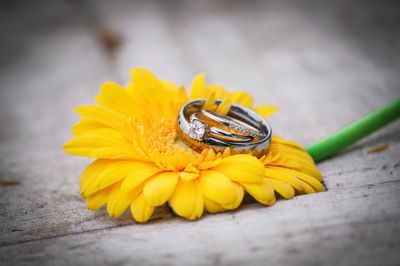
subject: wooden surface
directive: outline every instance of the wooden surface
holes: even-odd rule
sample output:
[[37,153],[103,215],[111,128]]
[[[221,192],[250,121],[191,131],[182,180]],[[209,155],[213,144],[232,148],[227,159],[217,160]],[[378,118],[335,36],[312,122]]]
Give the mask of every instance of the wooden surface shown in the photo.
[[[0,178],[19,181],[20,185],[0,187],[0,265],[307,265],[400,265],[400,122],[395,123],[364,140],[339,156],[319,164],[324,175],[328,191],[314,195],[300,196],[288,201],[280,200],[271,208],[249,203],[236,212],[206,216],[193,223],[174,217],[161,217],[145,225],[135,224],[127,215],[120,219],[111,219],[102,212],[88,211],[78,192],[78,176],[88,161],[63,154],[62,145],[70,137],[69,128],[78,118],[71,110],[78,104],[91,103],[102,82],[109,79],[126,84],[131,66],[146,66],[163,78],[188,85],[195,73],[207,71],[209,81],[221,83],[230,89],[245,89],[251,91],[258,103],[271,103],[280,107],[280,112],[270,120],[276,133],[307,145],[395,98],[400,97],[400,7],[393,1],[328,1],[314,1],[209,1],[116,2],[106,1],[80,2],[76,1],[4,2],[0,5]],[[111,47],[116,47],[114,60],[104,47],[104,31],[120,37],[111,39]],[[388,149],[370,155],[366,150],[381,144],[389,144]]]

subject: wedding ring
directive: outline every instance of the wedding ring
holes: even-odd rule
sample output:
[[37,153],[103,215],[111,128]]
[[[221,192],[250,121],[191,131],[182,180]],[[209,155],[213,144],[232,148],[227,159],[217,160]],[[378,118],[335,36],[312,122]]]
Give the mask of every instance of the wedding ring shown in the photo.
[[265,137],[265,133],[262,132],[253,127],[252,126],[232,117],[226,116],[224,117],[217,114],[214,114],[203,109],[201,109],[201,113],[205,116],[215,121],[236,131],[250,136],[253,137],[258,137],[260,138]]
[[[204,128],[207,128],[207,133],[212,137],[214,137],[223,140],[237,142],[250,141],[254,138],[251,136],[242,134],[238,134],[233,132],[222,129],[223,128],[216,127],[206,123],[202,120],[198,116],[199,113],[194,113],[190,115],[190,123],[200,125],[199,123],[200,123],[204,124]],[[203,136],[198,136],[195,131],[189,131],[189,134],[192,134],[191,138],[198,139]],[[199,127],[203,127],[203,124],[202,126]]]
[[[271,141],[272,131],[268,123],[260,116],[252,110],[233,103],[226,117],[202,109],[206,100],[196,100],[186,103],[180,110],[177,121],[177,133],[180,138],[186,145],[199,152],[206,148],[211,148],[218,152],[222,152],[229,146],[233,153],[252,153],[258,156],[264,154],[266,150],[269,146]],[[206,123],[206,119],[200,119],[201,114],[214,123]],[[229,131],[214,125],[219,124],[228,127]],[[217,100],[216,105],[220,105],[222,101]]]

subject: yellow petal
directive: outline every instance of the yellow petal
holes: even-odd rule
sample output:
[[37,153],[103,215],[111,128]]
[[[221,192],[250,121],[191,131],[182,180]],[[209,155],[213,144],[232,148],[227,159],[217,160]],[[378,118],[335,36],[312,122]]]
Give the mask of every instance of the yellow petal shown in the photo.
[[298,150],[305,151],[305,149],[299,144],[293,141],[288,140],[280,137],[274,134],[272,137],[272,142],[277,144],[281,144],[298,149]]
[[193,79],[189,97],[191,100],[198,99],[202,99],[206,97],[205,92],[205,73],[200,73]]
[[[285,158],[292,163],[289,164],[285,162],[279,162],[276,166],[284,167],[286,168],[290,168],[297,171],[303,172],[315,178],[320,181],[322,181],[323,177],[319,169],[318,169],[313,161],[309,155],[304,151],[302,156],[299,156],[299,155],[292,152],[295,149],[293,148],[287,151],[287,147],[283,149],[281,147],[281,156]],[[300,149],[297,151],[301,153]],[[282,147],[284,145],[278,145]]]
[[323,179],[323,177],[320,171],[315,165],[307,164],[303,164],[299,169],[300,171],[305,173],[315,178],[320,181],[324,180]]
[[173,192],[175,188],[178,181],[178,172],[164,172],[155,176],[146,183],[143,190],[143,195],[147,203],[152,206],[159,206],[165,203],[169,199]]
[[215,95],[216,99],[225,100],[226,100],[229,98],[230,94],[225,88],[219,85],[218,85],[212,84],[214,85],[206,85],[205,92],[206,90],[206,97],[211,95],[213,92]]
[[211,95],[209,96],[204,104],[203,109],[208,110],[213,110],[215,105],[215,99],[216,101],[215,93],[211,93]]
[[96,97],[96,101],[102,105],[122,114],[127,115],[132,115],[133,107],[135,103],[133,101],[131,97],[126,90],[122,88],[117,84],[113,82],[106,82],[102,84],[101,93]]
[[97,210],[99,209],[107,203],[107,199],[109,194],[111,190],[111,187],[104,189],[97,192],[91,195],[87,198],[87,205],[88,209],[93,210]]
[[[174,101],[166,100],[175,98],[176,91],[170,90],[170,86],[166,89],[163,83],[152,73],[146,69],[142,68],[133,68],[131,71],[132,81],[126,88],[126,89],[135,103],[135,106],[131,106],[134,110],[131,112],[138,116],[143,124],[147,124],[149,122],[159,121],[164,118],[171,116],[171,103]],[[177,105],[173,110],[180,109]],[[173,116],[175,118],[176,114],[175,112]]]
[[231,156],[231,151],[230,147],[228,147],[224,149],[222,156],[223,158]]
[[296,177],[307,183],[312,186],[313,190],[317,191],[315,192],[320,192],[324,191],[324,188],[322,184],[315,178],[309,175],[308,174],[293,170],[284,168],[278,168],[278,167],[276,168],[282,171],[285,171],[292,174]]
[[305,164],[314,165],[314,162],[310,155],[304,150],[299,150],[298,148],[291,146],[284,145],[280,145],[280,148],[281,152],[296,158],[301,164]]
[[186,181],[180,179],[172,196],[169,201],[171,206],[177,215],[184,217],[190,220],[194,220],[202,216],[204,205],[203,195],[202,195],[200,186],[197,184],[196,180]]
[[82,118],[78,123],[73,126],[71,130],[73,135],[76,136],[83,134],[88,131],[106,127],[105,125],[96,121],[86,118]]
[[184,170],[184,172],[198,173],[200,172],[195,166],[194,167],[192,163],[190,163],[187,165],[186,166]]
[[233,102],[246,107],[249,108],[251,108],[254,103],[254,99],[253,98],[248,92],[242,91],[235,91],[237,92],[233,92],[230,96],[230,98],[232,101]]
[[204,202],[206,210],[210,213],[217,213],[235,209],[239,207],[242,202],[244,195],[244,190],[242,186],[234,182],[232,182],[233,185],[235,190],[236,196],[236,197],[235,201],[229,204],[222,205],[209,199],[205,197]]
[[195,179],[199,176],[199,173],[183,172],[179,172],[179,177],[184,180],[187,181],[189,181]]
[[127,147],[116,146],[118,147],[101,147],[91,150],[87,147],[83,148],[72,149],[68,150],[68,153],[73,154],[80,156],[86,156],[90,158],[100,158],[121,159],[129,159],[140,160],[145,158],[147,157],[140,157],[140,152],[136,153],[135,152],[135,151],[130,149]]
[[136,188],[144,181],[156,174],[162,171],[161,170],[161,169],[152,165],[144,163],[139,163],[140,165],[132,171],[132,173],[127,176],[123,181],[121,187],[121,188],[124,192],[128,192],[131,191]]
[[304,190],[304,187],[302,182],[292,174],[287,172],[282,171],[277,169],[271,168],[266,168],[265,171],[265,176],[269,178],[277,179],[287,183],[293,187],[300,192]]
[[275,135],[274,135],[272,139],[272,143],[269,148],[269,151],[263,162],[267,165],[289,168],[301,172],[303,172],[315,178],[320,181],[322,180],[322,176],[309,154],[303,149],[298,144],[281,139]]
[[219,172],[215,171],[203,171],[200,173],[199,182],[203,195],[207,198],[211,200],[220,204],[228,204],[233,203],[236,199],[236,192],[230,179],[223,174]]
[[220,115],[227,115],[232,105],[232,100],[228,99],[219,104],[215,112],[219,114]]
[[80,177],[80,191],[83,195],[83,191],[88,188],[87,187],[93,183],[95,183],[99,175],[110,163],[114,163],[114,161],[113,160],[103,159],[98,159],[89,164],[88,166],[82,173]]
[[189,219],[193,219],[192,220],[200,218],[202,216],[204,209],[204,198],[202,192],[201,194],[201,189],[198,180],[193,180],[194,183],[196,191],[195,196],[196,194],[196,202],[195,207]]
[[249,183],[254,182],[260,182],[263,180],[265,171],[264,165],[258,160],[254,157],[250,155],[242,154],[236,154],[238,155],[233,155],[229,157],[223,158],[221,162],[218,166],[212,168],[212,169],[222,173],[227,176],[232,180],[240,183],[243,182]]
[[208,152],[205,153],[206,155],[204,159],[206,161],[211,161],[215,159],[216,158],[216,154],[214,150],[210,148],[205,150]]
[[180,93],[180,87],[178,85],[171,81],[165,80],[161,80],[161,82],[164,88],[168,91],[174,93]]
[[216,159],[215,159],[211,161],[203,161],[198,167],[198,169],[203,170],[209,169],[210,168],[215,167],[221,163],[222,159],[223,158],[218,158]]
[[276,192],[278,192],[282,197],[286,199],[290,199],[294,197],[295,193],[295,191],[293,188],[293,187],[286,183],[277,179],[269,178],[266,179],[271,183],[271,184]]
[[304,194],[311,194],[316,192],[313,188],[313,187],[308,184],[309,183],[303,182],[304,189],[303,193],[304,191]]
[[245,190],[259,202],[266,205],[272,205],[275,201],[275,197],[273,188],[271,184],[265,179],[262,182],[258,183],[252,183],[248,184],[244,183],[242,184],[245,188]]
[[142,188],[142,187],[136,189],[127,193],[121,190],[121,183],[116,183],[118,184],[114,185],[112,190],[108,197],[107,202],[107,210],[108,214],[112,217],[118,217],[122,215],[123,213],[129,206],[138,196]]
[[244,195],[244,190],[242,186],[234,182],[232,182],[233,186],[235,191],[236,197],[235,201],[229,204],[220,205],[223,207],[223,208],[231,210],[231,209],[235,209],[239,207],[242,202]]
[[79,156],[84,156],[92,158],[125,159],[127,158],[141,160],[145,159],[142,151],[135,147],[124,138],[118,131],[108,128],[101,128],[99,129],[92,130],[71,139],[71,140],[64,144],[64,150],[65,152]]
[[135,68],[131,69],[131,78],[133,82],[134,87],[140,89],[141,92],[146,93],[146,92],[151,93],[155,93],[157,92],[152,90],[156,90],[158,91],[161,87],[162,89],[162,84],[158,78],[151,72],[145,68],[139,67],[140,68]]
[[209,213],[217,213],[226,211],[226,209],[222,207],[222,206],[215,202],[209,199],[205,198],[204,199],[204,205],[206,209]]
[[123,118],[121,114],[114,111],[106,107],[101,106],[83,105],[82,106],[78,106],[75,110],[76,113],[81,115],[86,118],[88,118],[92,120],[102,124],[116,129],[120,128],[123,123]]
[[107,187],[121,180],[126,177],[133,172],[138,168],[143,167],[144,163],[132,161],[121,161],[115,163],[109,164],[99,175],[96,181],[87,187],[84,191],[84,195],[89,195],[97,191]]
[[261,105],[263,106],[259,106],[255,108],[254,107],[254,111],[258,113],[258,114],[264,118],[266,118],[273,114],[274,113],[278,111],[277,107],[270,105]]
[[181,86],[178,91],[177,93],[177,97],[175,98],[177,98],[176,102],[181,103],[179,106],[188,101],[189,101],[189,98],[187,94],[186,95],[186,91],[185,87]]
[[143,195],[141,193],[131,205],[130,210],[131,208],[131,213],[134,218],[137,222],[142,223],[147,222],[151,217],[154,211],[154,206],[149,205],[146,201]]

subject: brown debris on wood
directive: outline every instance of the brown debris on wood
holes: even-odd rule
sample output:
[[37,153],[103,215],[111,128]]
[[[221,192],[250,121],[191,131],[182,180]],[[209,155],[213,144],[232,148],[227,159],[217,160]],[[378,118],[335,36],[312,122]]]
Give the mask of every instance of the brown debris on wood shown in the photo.
[[100,43],[109,59],[111,60],[115,60],[117,56],[118,51],[121,46],[122,42],[122,38],[121,35],[116,32],[106,28],[103,27],[98,30],[98,38]]
[[19,181],[7,179],[0,179],[0,186],[9,186],[20,185],[21,183]]
[[368,149],[367,153],[370,154],[378,153],[383,151],[387,149],[390,146],[387,144],[381,144],[379,145],[378,145],[372,148]]

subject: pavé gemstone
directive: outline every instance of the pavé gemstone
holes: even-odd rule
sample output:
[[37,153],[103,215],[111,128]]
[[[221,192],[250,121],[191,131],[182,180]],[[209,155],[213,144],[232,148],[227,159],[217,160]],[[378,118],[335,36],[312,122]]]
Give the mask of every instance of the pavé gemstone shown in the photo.
[[192,120],[189,125],[189,136],[194,139],[198,140],[202,140],[206,132],[206,125],[200,121],[198,120]]

